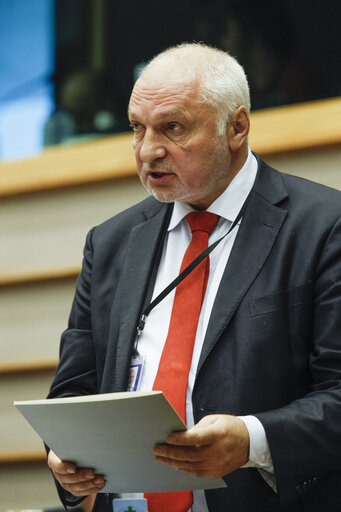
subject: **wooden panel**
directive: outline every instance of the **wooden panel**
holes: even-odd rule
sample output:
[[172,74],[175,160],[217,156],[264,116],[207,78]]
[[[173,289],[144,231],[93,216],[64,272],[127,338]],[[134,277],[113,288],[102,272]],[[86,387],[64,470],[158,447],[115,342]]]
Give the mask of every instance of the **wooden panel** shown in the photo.
[[[12,361],[0,361],[0,375],[30,374],[34,373],[36,374],[48,371],[55,371],[58,363],[58,357],[48,359],[34,360],[29,360],[25,361],[16,359]],[[1,464],[1,457],[0,462]]]
[[75,282],[73,278],[69,280],[50,281],[27,285],[0,288],[0,368],[11,363],[21,364],[27,362],[35,363],[54,360],[58,359],[60,334],[66,327],[74,292]]
[[53,378],[54,372],[48,371],[43,373],[27,375],[1,375],[0,398],[1,431],[0,442],[0,451],[1,457],[10,460],[14,455],[21,456],[30,456],[34,453],[44,454],[44,450],[42,442],[39,437],[13,405],[13,401],[45,399]]
[[309,148],[326,146],[341,143],[341,98],[335,98],[318,101],[257,111],[252,114],[251,119],[251,134],[250,136],[251,146],[253,150],[264,156],[272,153],[302,150]]
[[52,477],[46,463],[31,463],[0,466],[0,480],[1,484],[0,501],[0,511],[4,512],[8,510],[32,510],[58,507],[62,512],[63,508],[60,503]]
[[[0,249],[0,286],[43,280],[62,279],[67,276],[74,277],[79,273],[85,236],[89,228],[148,195],[137,179],[135,180],[124,180],[114,183],[87,186],[35,195],[35,194],[5,199],[0,202],[0,235],[2,242]],[[265,160],[280,170],[320,182],[333,187],[341,189],[341,174],[340,170],[341,146],[332,146],[324,148],[269,155]]]
[[69,279],[76,279],[80,272],[81,268],[81,264],[74,267],[54,269],[42,270],[38,270],[30,272],[17,272],[14,274],[0,275],[0,287],[7,287],[19,285],[31,284],[38,283],[42,281],[47,282]]
[[115,183],[90,185],[83,187],[53,191],[43,194],[33,194],[18,196],[14,198],[4,198],[0,203],[0,282],[13,279],[18,274],[24,277],[28,274],[54,272],[61,270],[79,269],[82,258],[82,253],[86,234],[90,228],[146,197],[147,193],[137,178],[122,180]]
[[302,177],[341,190],[341,146],[323,148],[289,153],[285,153],[278,155],[271,155],[265,160],[280,171]]
[[[11,195],[88,183],[111,180],[135,175],[135,163],[131,144],[132,134],[121,134],[69,147],[62,146],[48,149],[39,157],[25,160],[0,164],[0,197]],[[341,143],[341,98],[334,98],[295,105],[257,111],[251,114],[251,148],[264,156],[273,153]]]
[[14,465],[12,464],[18,465],[27,464],[46,463],[46,452],[41,450],[41,446],[37,452],[37,450],[31,451],[25,451],[25,453],[19,452],[8,452],[0,453],[0,467],[4,465]]
[[0,197],[9,195],[56,188],[121,178],[136,175],[134,156],[131,145],[131,134],[127,133],[103,138],[88,142],[84,142],[70,146],[57,146],[45,150],[39,157],[0,164]]

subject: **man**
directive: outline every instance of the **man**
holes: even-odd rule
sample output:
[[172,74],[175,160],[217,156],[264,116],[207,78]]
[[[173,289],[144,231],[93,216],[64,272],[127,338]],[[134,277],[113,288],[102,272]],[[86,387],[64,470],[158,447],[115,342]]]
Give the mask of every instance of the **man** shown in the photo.
[[[160,372],[168,347],[172,333],[178,293],[174,288],[150,313],[136,347],[136,327],[146,306],[177,276],[191,236],[188,213],[206,211],[216,215],[216,226],[209,235],[209,245],[227,234],[209,255],[209,273],[195,332],[184,405],[188,431],[169,435],[166,444],[154,448],[156,460],[182,471],[210,477],[224,476],[227,488],[190,494],[188,505],[170,504],[157,507],[149,495],[150,510],[207,512],[234,511],[338,511],[341,501],[341,448],[339,427],[341,418],[341,193],[273,170],[248,150],[249,95],[246,77],[238,63],[226,53],[197,44],[185,44],[160,54],[148,65],[134,87],[129,104],[129,117],[134,133],[134,147],[139,177],[153,196],[95,228],[89,233],[67,332],[63,333],[59,366],[49,397],[56,397],[126,390],[133,355],[146,360],[138,390],[161,388],[167,396],[177,384],[177,369],[168,387],[166,369],[160,382]],[[77,504],[79,497],[102,491],[105,477],[75,466],[50,452],[48,460],[64,504]],[[99,493],[96,510],[110,510],[110,497]],[[190,274],[176,287],[183,291]]]

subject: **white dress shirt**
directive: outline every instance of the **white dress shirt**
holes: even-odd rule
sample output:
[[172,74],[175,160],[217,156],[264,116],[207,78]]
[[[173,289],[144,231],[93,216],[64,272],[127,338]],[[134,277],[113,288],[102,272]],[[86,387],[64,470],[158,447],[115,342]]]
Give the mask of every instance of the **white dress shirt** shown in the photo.
[[[199,359],[204,339],[216,294],[239,228],[239,223],[210,254],[210,269],[206,292],[199,319],[188,382],[186,402],[186,415],[188,429],[194,425],[192,402],[192,393]],[[159,303],[151,312],[148,317],[143,331],[138,341],[137,351],[139,355],[146,359],[138,389],[142,391],[148,391],[152,389],[168,331],[175,291],[174,289],[170,294]],[[185,217],[193,208],[186,204],[179,202],[175,202],[167,233],[164,242],[163,250],[154,288],[152,300],[174,279],[178,276],[183,257],[191,239],[191,232]],[[254,183],[257,171],[257,161],[250,151],[244,165],[223,193],[206,210],[220,216],[217,226],[209,238],[209,246],[227,232],[238,214]],[[244,416],[240,418],[246,423],[250,437],[250,449],[248,466],[263,468],[267,471],[273,472],[271,457],[264,429],[259,420],[253,416]],[[194,491],[194,501],[191,512],[208,512],[204,491]]]

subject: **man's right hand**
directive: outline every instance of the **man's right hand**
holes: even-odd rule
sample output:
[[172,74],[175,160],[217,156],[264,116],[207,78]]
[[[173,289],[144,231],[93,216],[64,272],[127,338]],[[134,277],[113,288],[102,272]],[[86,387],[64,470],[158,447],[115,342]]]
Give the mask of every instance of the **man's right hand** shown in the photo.
[[89,469],[84,469],[78,470],[71,462],[65,462],[58,458],[54,452],[50,451],[48,455],[48,464],[53,473],[54,476],[63,488],[76,497],[87,496],[97,492],[104,488],[105,484],[105,481],[103,477],[95,474],[93,470]]

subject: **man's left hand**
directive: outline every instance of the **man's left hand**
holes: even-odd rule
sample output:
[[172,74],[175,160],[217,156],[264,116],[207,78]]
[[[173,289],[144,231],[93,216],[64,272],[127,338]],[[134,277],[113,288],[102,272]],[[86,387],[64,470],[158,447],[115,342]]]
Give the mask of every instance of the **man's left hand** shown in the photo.
[[165,444],[157,445],[154,449],[154,454],[157,462],[167,464],[180,471],[194,474],[198,476],[215,478],[223,476],[237,469],[247,463],[249,458],[249,433],[243,421],[235,416],[219,414],[206,416],[192,428],[187,431],[173,433],[168,436]]

